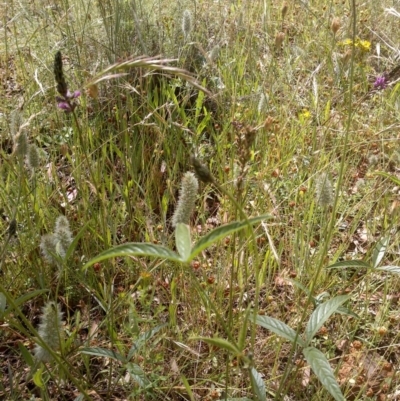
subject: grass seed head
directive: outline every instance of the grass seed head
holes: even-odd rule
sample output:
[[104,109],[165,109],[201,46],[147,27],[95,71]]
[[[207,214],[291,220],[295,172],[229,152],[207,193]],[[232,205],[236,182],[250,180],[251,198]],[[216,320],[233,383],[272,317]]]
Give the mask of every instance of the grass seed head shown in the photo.
[[288,5],[286,1],[285,1],[282,6],[281,13],[282,19],[284,19],[288,11]]
[[189,10],[185,10],[183,14],[182,23],[182,29],[185,39],[187,39],[190,34],[192,30],[192,16]]
[[285,36],[284,32],[278,32],[275,38],[275,48],[279,49],[282,45],[285,38]]
[[207,166],[201,163],[195,156],[191,156],[191,161],[197,176],[200,180],[201,181],[205,183],[213,183],[214,179],[212,175]]
[[340,19],[338,17],[334,17],[331,24],[331,31],[332,31],[335,36],[336,34],[340,28],[341,24],[340,23]]
[[28,141],[27,135],[25,131],[26,130],[22,130],[16,134],[14,137],[14,154],[21,158],[23,158],[27,155],[29,146]]
[[175,228],[178,223],[183,223],[189,225],[191,216],[195,207],[195,203],[199,186],[198,181],[195,175],[191,172],[186,172],[182,180],[181,189],[178,204],[174,214],[172,218],[172,223]]
[[27,159],[27,163],[30,169],[34,170],[38,168],[39,166],[40,160],[39,151],[36,145],[30,145],[28,150]]
[[333,204],[334,199],[333,188],[332,184],[329,178],[327,173],[323,173],[317,178],[316,187],[316,199],[318,204],[323,207],[327,207]]
[[[41,322],[38,329],[39,335],[49,348],[53,350],[58,350],[60,347],[60,340],[63,336],[62,325],[62,314],[60,305],[51,301],[44,306],[42,310]],[[34,351],[35,356],[39,361],[46,362],[51,361],[52,357],[48,350],[39,345],[36,345]]]
[[68,88],[65,79],[63,72],[63,69],[62,56],[60,51],[58,51],[55,56],[54,63],[54,72],[55,80],[57,84],[57,91],[61,96],[66,97],[68,92]]

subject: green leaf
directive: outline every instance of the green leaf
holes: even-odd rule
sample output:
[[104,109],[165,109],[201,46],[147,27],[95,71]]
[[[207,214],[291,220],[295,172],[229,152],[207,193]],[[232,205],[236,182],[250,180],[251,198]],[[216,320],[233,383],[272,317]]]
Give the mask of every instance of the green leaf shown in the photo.
[[259,401],[267,401],[266,394],[266,390],[264,381],[261,376],[259,372],[254,368],[250,368],[250,378],[254,394],[255,394]]
[[42,389],[46,388],[45,387],[45,383],[42,376],[43,370],[43,366],[35,372],[33,376],[33,381],[36,386]]
[[1,314],[5,311],[7,303],[5,295],[1,292],[0,293],[0,314]]
[[189,258],[191,251],[191,242],[190,229],[188,225],[182,223],[178,223],[175,230],[176,247],[177,247],[179,254],[182,258],[183,260],[187,260]]
[[323,325],[328,318],[345,302],[351,297],[347,295],[342,295],[331,299],[319,305],[314,311],[310,317],[305,332],[305,339],[307,344],[310,342],[316,333]]
[[112,258],[119,257],[132,256],[149,257],[153,257],[157,258],[164,259],[176,262],[182,262],[183,260],[174,252],[169,249],[162,246],[149,243],[126,243],[112,248],[101,253],[99,255],[92,259],[83,266],[84,270],[96,263]]
[[160,325],[159,325],[141,335],[135,342],[130,349],[128,353],[127,360],[130,360],[134,354],[136,354],[145,344],[145,343],[149,340],[163,328],[168,325],[165,323]]
[[[21,296],[14,300],[14,303],[17,307],[21,305],[27,301],[38,296],[43,294],[47,292],[49,292],[50,291],[46,289],[44,290],[35,290]],[[13,305],[9,305],[7,309],[3,312],[2,316],[3,318],[5,317],[13,311]],[[6,298],[7,298],[5,294],[2,295]],[[13,297],[9,294],[8,295],[9,297]]]
[[334,376],[334,374],[330,365],[324,354],[317,349],[313,347],[308,347],[303,349],[303,353],[305,358],[320,381],[325,389],[329,392],[336,401],[346,401],[337,382]]
[[252,218],[250,218],[246,221],[237,222],[233,222],[217,228],[208,233],[197,242],[192,249],[192,252],[190,256],[190,260],[192,260],[205,249],[207,248],[216,242],[226,237],[251,225],[256,224],[264,220],[274,218],[270,215],[263,215]]
[[[267,316],[257,315],[256,320],[256,324],[257,324],[288,340],[293,343],[296,341],[300,346],[304,347],[305,345],[303,340],[299,335],[296,340],[296,331],[295,331],[280,320]],[[251,316],[250,319],[254,319]]]
[[370,264],[367,263],[361,260],[354,260],[350,261],[341,261],[328,266],[327,269],[331,269],[350,268],[367,268],[367,269],[371,268]]
[[150,385],[151,383],[149,379],[146,376],[144,372],[141,368],[141,367],[136,364],[130,363],[129,362],[126,366],[128,372],[139,385],[141,388],[146,387]]
[[383,271],[396,274],[400,274],[400,266],[396,266],[386,265],[388,266],[384,266],[376,268],[377,271]]
[[374,172],[373,174],[377,175],[382,176],[389,179],[397,185],[400,185],[400,179],[399,179],[395,176],[387,173],[385,172]]
[[377,242],[374,248],[372,255],[372,264],[373,268],[377,268],[385,255],[390,238],[388,237],[384,237]]
[[22,343],[18,342],[18,347],[26,364],[31,367],[35,366],[34,365],[34,361],[31,354],[28,350]]
[[209,344],[226,350],[231,353],[235,355],[239,355],[240,354],[240,350],[235,345],[228,341],[224,339],[217,337],[213,338],[203,337],[192,337],[191,340],[194,340],[203,341]]
[[91,355],[99,357],[103,357],[110,358],[114,360],[120,361],[125,363],[126,362],[126,358],[122,355],[118,353],[115,351],[98,347],[88,347],[81,349],[79,352],[83,354]]
[[192,393],[191,387],[188,381],[185,376],[183,376],[182,374],[181,379],[186,390],[191,401],[195,401],[197,399],[194,396],[193,391]]

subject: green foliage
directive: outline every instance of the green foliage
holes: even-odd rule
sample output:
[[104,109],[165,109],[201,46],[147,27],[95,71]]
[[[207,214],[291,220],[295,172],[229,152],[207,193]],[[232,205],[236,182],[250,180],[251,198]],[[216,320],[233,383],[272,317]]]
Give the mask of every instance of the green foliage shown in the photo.
[[[329,318],[332,314],[336,312],[343,303],[349,300],[350,296],[345,295],[335,297],[317,306],[309,318],[305,331],[302,338],[299,334],[284,323],[274,318],[267,316],[262,316],[258,315],[255,320],[256,324],[268,329],[278,335],[303,348],[303,352],[304,356],[314,372],[326,390],[337,400],[343,401],[344,399],[340,388],[335,378],[332,370],[324,354],[310,344],[312,340],[317,332]],[[261,387],[257,384],[257,388]]]

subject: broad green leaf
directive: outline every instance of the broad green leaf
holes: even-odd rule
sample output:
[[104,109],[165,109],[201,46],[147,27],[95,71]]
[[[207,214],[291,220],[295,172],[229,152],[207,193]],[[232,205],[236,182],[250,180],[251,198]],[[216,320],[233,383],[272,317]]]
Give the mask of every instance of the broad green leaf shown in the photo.
[[0,314],[1,314],[5,311],[7,302],[6,299],[5,295],[1,292],[0,293]]
[[109,249],[99,254],[99,255],[92,259],[83,266],[84,270],[96,263],[112,258],[119,257],[131,256],[148,257],[153,257],[161,259],[164,259],[176,262],[180,262],[184,261],[174,252],[169,249],[162,246],[149,243],[126,243]]
[[267,401],[266,394],[266,390],[264,381],[261,376],[259,372],[254,368],[251,368],[249,374],[250,372],[250,378],[254,394],[255,394],[259,401]]
[[353,317],[357,319],[358,319],[361,317],[354,312],[348,308],[341,306],[339,308],[338,306],[337,313],[338,313],[349,316]]
[[[256,320],[256,324],[257,324],[288,340],[293,343],[296,341],[300,346],[304,347],[305,345],[303,340],[299,335],[296,340],[296,331],[295,331],[280,320],[267,316],[257,315]],[[254,318],[250,317],[251,321]]]
[[331,367],[328,361],[323,353],[317,349],[313,347],[308,347],[303,349],[303,353],[305,358],[313,371],[316,375],[322,384],[325,389],[329,392],[336,401],[346,401],[337,382]]
[[328,266],[327,269],[331,269],[350,268],[367,268],[367,269],[371,268],[371,265],[361,260],[351,260],[349,261],[341,261]]
[[388,237],[384,237],[377,242],[374,248],[372,256],[372,264],[373,268],[377,268],[385,255],[390,238]]
[[235,345],[228,341],[224,339],[216,337],[215,338],[201,337],[192,337],[191,340],[194,340],[203,341],[209,344],[226,350],[230,352],[235,355],[239,355],[240,354],[240,350]]
[[133,378],[139,385],[141,388],[146,387],[150,385],[151,383],[149,379],[146,376],[144,372],[141,368],[141,367],[136,364],[130,363],[126,364],[126,368],[129,373]]
[[270,219],[274,218],[270,215],[262,215],[253,218],[249,218],[247,221],[233,222],[217,228],[208,233],[197,242],[192,249],[192,252],[190,256],[190,260],[192,260],[200,253],[211,245],[225,237],[252,225],[260,222],[263,220]]
[[118,361],[125,362],[126,362],[126,358],[122,355],[112,350],[98,347],[88,347],[81,349],[79,352],[83,354],[91,355],[99,357],[104,357],[113,359]]
[[191,242],[190,229],[188,225],[182,223],[178,223],[176,227],[175,232],[176,246],[179,253],[179,254],[183,260],[187,260],[189,258],[191,251]]
[[375,269],[378,271],[383,271],[396,274],[400,274],[400,266],[394,266],[388,265],[386,266],[382,266]]
[[166,323],[159,325],[141,335],[135,342],[130,349],[128,353],[127,360],[129,361],[135,353],[137,353],[144,344],[163,328],[168,324]]
[[305,332],[305,340],[308,345],[316,333],[323,325],[330,316],[345,302],[350,298],[348,295],[342,295],[331,299],[319,305],[314,311],[310,317]]

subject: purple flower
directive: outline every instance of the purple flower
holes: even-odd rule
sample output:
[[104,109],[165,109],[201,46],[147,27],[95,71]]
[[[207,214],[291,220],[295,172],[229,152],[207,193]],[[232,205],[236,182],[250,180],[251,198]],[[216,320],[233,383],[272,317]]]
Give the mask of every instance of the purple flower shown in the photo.
[[387,86],[386,77],[383,75],[377,77],[374,83],[374,88],[378,90],[385,89]]
[[77,103],[73,100],[77,98],[81,95],[81,91],[76,91],[72,94],[68,89],[66,96],[61,97],[59,96],[56,97],[58,107],[68,113],[73,112],[77,105]]

